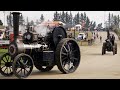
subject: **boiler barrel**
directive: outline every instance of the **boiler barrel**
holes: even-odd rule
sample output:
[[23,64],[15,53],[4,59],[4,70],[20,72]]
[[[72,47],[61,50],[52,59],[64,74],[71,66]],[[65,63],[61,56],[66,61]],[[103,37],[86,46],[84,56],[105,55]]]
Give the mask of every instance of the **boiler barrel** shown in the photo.
[[35,44],[28,44],[20,43],[22,44],[18,44],[18,51],[21,52],[22,52],[29,49],[30,50],[37,49],[41,49],[39,48],[43,47],[47,48],[47,45]]
[[9,47],[9,51],[10,55],[14,56],[15,55],[21,53],[27,53],[25,52],[31,53],[35,48],[37,50],[41,48],[41,47],[45,48],[49,47],[47,45],[37,44],[31,44],[17,43],[13,43],[15,44],[11,44]]

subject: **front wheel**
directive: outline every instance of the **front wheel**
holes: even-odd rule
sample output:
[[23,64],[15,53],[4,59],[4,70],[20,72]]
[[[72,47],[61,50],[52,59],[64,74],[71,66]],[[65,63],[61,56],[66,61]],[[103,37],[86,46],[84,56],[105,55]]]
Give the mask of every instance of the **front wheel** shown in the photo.
[[13,72],[17,78],[18,77],[20,79],[22,79],[28,77],[31,73],[33,69],[33,61],[31,57],[28,55],[23,53],[18,55],[15,57],[12,67],[13,65]]

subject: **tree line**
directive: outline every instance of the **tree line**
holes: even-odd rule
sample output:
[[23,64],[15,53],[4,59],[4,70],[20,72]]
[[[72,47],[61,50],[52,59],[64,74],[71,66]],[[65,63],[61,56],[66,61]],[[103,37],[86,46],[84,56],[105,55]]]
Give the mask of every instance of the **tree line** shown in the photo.
[[[56,11],[54,12],[53,21],[60,21],[66,24],[68,24],[72,26],[74,26],[78,24],[81,24],[82,25],[82,29],[85,30],[89,30],[87,29],[92,30],[94,30],[96,26],[98,30],[100,30],[102,27],[102,23],[101,23],[97,25],[96,24],[96,22],[95,21],[91,21],[89,17],[87,16],[85,12],[83,13],[78,12],[73,16],[72,12],[71,11],[67,12],[69,11],[64,11],[60,12]],[[37,21],[29,20],[27,16],[26,20],[25,18],[22,14],[20,17],[20,22],[19,20],[20,25],[22,25],[26,22],[27,24],[28,22],[30,26],[31,25],[39,24],[45,20],[45,18],[43,14],[41,14],[39,19],[35,20]],[[111,27],[115,26],[118,27],[118,21],[116,20],[120,19],[116,16],[112,14],[109,14],[109,26]],[[7,24],[10,26],[12,26],[13,18],[11,14],[11,11],[9,15],[7,15]],[[2,21],[0,19],[0,25],[3,25]]]
[[[96,26],[96,22],[90,21],[89,17],[88,17],[84,11],[84,13],[80,13],[78,12],[74,17],[72,13],[71,10],[69,14],[67,10],[66,12],[64,11],[63,11],[59,13],[56,11],[54,12],[53,21],[60,21],[66,24],[68,24],[72,26],[74,26],[78,24],[81,24],[83,29],[86,30],[88,29],[93,30]],[[27,23],[29,23],[29,25],[34,25],[36,24],[34,23],[38,24],[44,21],[45,19],[44,15],[42,14],[41,14],[39,19],[37,19],[35,23],[32,19],[30,22],[27,16],[26,21],[25,18],[21,15],[19,20],[19,24],[22,25],[26,22]],[[7,14],[7,24],[10,26],[12,26],[13,18],[11,14],[11,12],[8,16]]]
[[118,15],[114,15],[113,13],[109,13],[108,18],[108,23],[106,23],[106,28],[109,28],[113,30],[120,28],[119,25],[120,27],[120,16]]
[[[94,21],[90,21],[90,18],[86,15],[85,11],[84,13],[79,13],[78,11],[77,15],[76,13],[74,17],[71,12],[70,10],[69,14],[67,10],[66,12],[64,11],[60,12],[60,13],[56,11],[54,13],[53,21],[61,21],[66,24],[70,24],[74,26],[74,25],[81,24],[83,29],[86,30],[90,29],[88,30],[94,30],[96,26],[96,22]],[[101,22],[100,25],[99,23],[97,27],[100,28],[102,26]]]

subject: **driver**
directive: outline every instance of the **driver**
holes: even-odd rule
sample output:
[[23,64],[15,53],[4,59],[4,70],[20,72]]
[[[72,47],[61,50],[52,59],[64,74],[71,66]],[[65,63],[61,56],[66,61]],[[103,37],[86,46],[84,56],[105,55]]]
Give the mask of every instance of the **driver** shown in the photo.
[[115,37],[113,33],[110,39],[110,40],[112,44],[113,45],[114,45]]

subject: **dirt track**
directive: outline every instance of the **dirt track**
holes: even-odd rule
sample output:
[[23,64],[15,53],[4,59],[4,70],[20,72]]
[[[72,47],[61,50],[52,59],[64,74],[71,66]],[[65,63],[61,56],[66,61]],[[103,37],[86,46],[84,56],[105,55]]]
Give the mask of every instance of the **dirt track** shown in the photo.
[[[113,54],[112,52],[107,52],[107,54],[103,55],[101,55],[102,46],[102,42],[101,44],[98,38],[95,44],[96,45],[90,46],[82,46],[80,47],[81,51],[81,60],[80,65],[77,70],[73,73],[69,74],[61,74],[61,73],[56,66],[49,72],[42,72],[38,71],[35,67],[32,73],[27,79],[120,79],[120,41],[118,41],[117,35],[116,37],[116,41],[118,45],[118,54],[114,55]],[[15,76],[9,77],[5,77],[0,74],[0,79],[16,79],[16,77]],[[106,37],[107,33],[105,32],[99,32],[99,35],[102,35],[103,39],[103,42]]]

